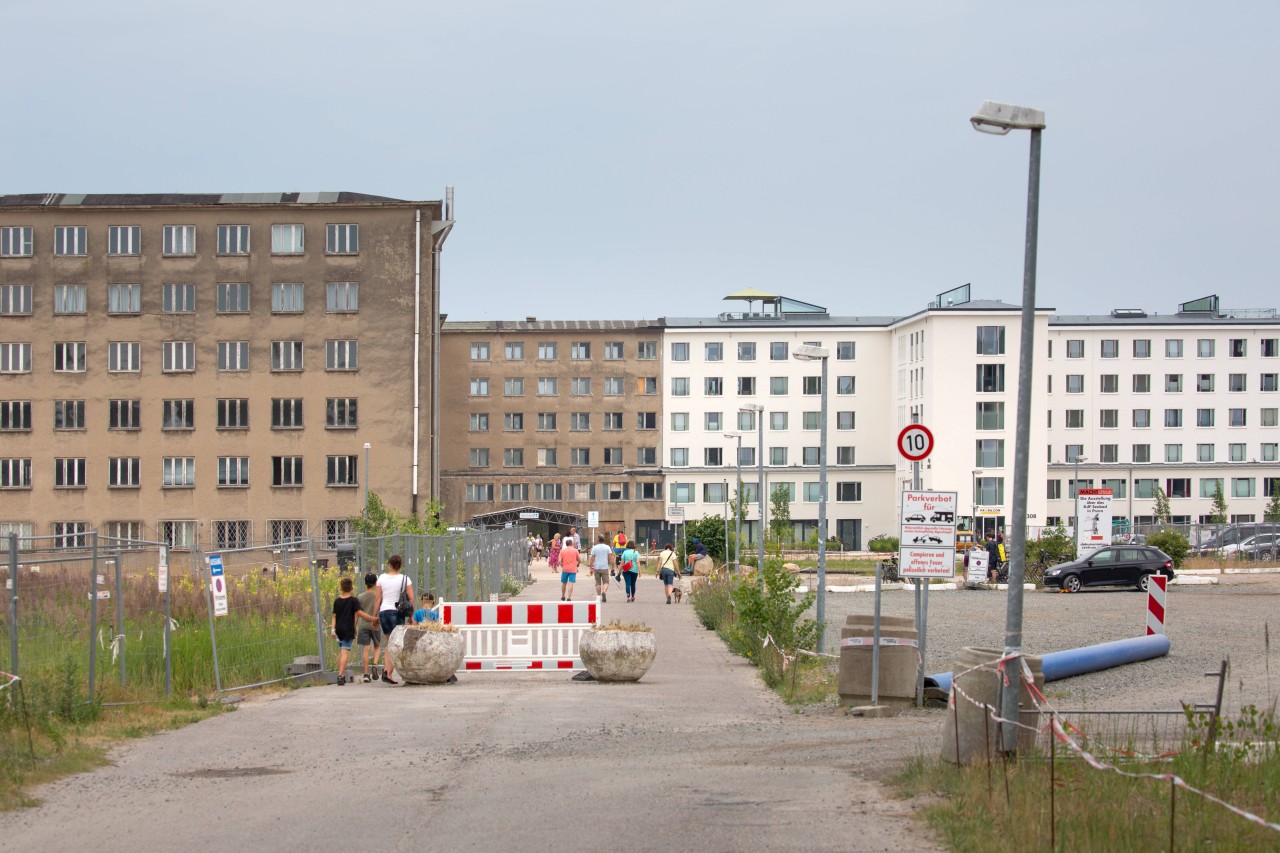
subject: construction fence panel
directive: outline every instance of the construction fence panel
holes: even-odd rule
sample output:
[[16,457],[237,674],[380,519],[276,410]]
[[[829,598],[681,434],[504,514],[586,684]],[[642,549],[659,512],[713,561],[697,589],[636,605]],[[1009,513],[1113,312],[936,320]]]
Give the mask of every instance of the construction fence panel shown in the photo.
[[[98,629],[95,639],[102,662],[96,669],[96,694],[105,702],[135,700],[145,695],[157,697],[171,693],[170,670],[168,664],[171,636],[176,626],[196,622],[204,612],[198,577],[193,568],[190,553],[172,552],[162,543],[114,539],[99,537],[103,585],[111,591],[111,598],[99,600]],[[166,565],[166,592],[160,589],[161,565]],[[196,683],[184,683],[183,690],[196,690]]]

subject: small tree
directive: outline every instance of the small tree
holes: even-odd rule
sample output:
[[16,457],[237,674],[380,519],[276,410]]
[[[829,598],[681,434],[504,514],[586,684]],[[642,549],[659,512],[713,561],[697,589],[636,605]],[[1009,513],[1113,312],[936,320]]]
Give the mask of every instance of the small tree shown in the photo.
[[684,542],[680,548],[681,565],[685,564],[688,545],[696,538],[707,547],[708,556],[721,563],[725,562],[725,550],[726,542],[724,532],[725,518],[721,515],[714,515],[691,521],[686,522],[684,534]]
[[1271,482],[1271,497],[1264,511],[1264,521],[1273,522],[1280,522],[1280,479],[1273,479]]
[[1228,506],[1225,500],[1221,479],[1216,482],[1209,522],[1213,524],[1225,524],[1228,519]]
[[393,507],[387,506],[377,493],[370,491],[366,511],[362,516],[350,519],[352,528],[357,532],[368,538],[399,534],[417,534],[436,535],[445,533],[447,529],[443,521],[444,504],[434,499],[427,504],[423,517],[403,512]]
[[1163,524],[1169,524],[1171,521],[1171,510],[1168,498],[1166,494],[1160,485],[1156,482],[1154,491],[1155,499],[1153,513],[1158,523]]
[[769,528],[774,540],[790,542],[793,537],[793,530],[790,513],[790,489],[784,485],[777,485],[770,494],[771,514],[769,521]]

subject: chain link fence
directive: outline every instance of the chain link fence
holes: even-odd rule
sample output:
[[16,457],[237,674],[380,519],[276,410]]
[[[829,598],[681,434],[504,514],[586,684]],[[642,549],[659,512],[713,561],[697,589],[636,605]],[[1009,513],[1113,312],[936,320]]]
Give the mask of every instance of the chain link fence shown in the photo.
[[[8,594],[0,631],[0,670],[22,677],[28,690],[60,696],[59,701],[138,701],[178,693],[223,692],[277,682],[329,669],[337,654],[329,629],[332,606],[342,576],[352,576],[357,594],[365,588],[360,577],[365,571],[380,572],[390,554],[399,553],[416,588],[449,600],[485,601],[502,594],[505,577],[513,591],[528,581],[525,529],[515,527],[492,531],[467,531],[436,536],[400,535],[341,542],[310,538],[216,551],[174,549],[161,542],[115,539],[90,532],[70,537],[5,537],[0,540],[0,574]],[[213,553],[220,556],[226,615],[216,615],[209,563]]]

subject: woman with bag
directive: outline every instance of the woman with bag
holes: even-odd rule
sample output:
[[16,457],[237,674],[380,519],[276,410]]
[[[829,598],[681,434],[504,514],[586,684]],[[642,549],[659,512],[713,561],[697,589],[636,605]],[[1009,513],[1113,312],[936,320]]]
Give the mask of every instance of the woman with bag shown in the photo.
[[378,577],[375,598],[375,606],[383,637],[383,646],[384,668],[382,679],[386,683],[399,684],[393,678],[394,673],[392,663],[386,653],[386,646],[395,627],[404,624],[413,614],[414,593],[412,583],[408,577],[401,574],[402,559],[400,555],[394,554],[388,558],[387,564],[388,570]]
[[636,585],[639,569],[639,555],[629,543],[622,551],[618,560],[624,583],[628,602],[635,602]]
[[671,604],[675,579],[675,570],[677,563],[677,557],[672,544],[666,543],[658,557],[658,575],[664,586],[667,604]]
[[560,533],[556,533],[551,540],[549,547],[548,564],[550,569],[554,572],[559,571],[560,565],[560,558],[562,546]]

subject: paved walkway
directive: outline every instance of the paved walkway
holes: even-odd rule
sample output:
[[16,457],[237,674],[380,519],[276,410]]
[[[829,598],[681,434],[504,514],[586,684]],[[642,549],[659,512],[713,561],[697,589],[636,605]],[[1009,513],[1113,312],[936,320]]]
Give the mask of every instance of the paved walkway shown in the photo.
[[[938,725],[933,717],[874,720],[794,713],[765,688],[750,665],[728,653],[714,633],[702,629],[690,604],[665,606],[659,581],[644,576],[633,605],[613,586],[604,617],[650,623],[658,640],[658,659],[642,681],[632,685],[583,684],[558,673],[484,673],[444,686],[349,685],[308,688],[246,702],[233,713],[116,749],[115,765],[46,786],[41,807],[0,815],[0,835],[12,849],[201,850],[432,850],[823,851],[936,849],[905,803],[888,799],[874,780],[905,755],[936,749]],[[524,599],[558,600],[558,579],[540,562]],[[576,599],[594,594],[587,584],[578,586]]]

